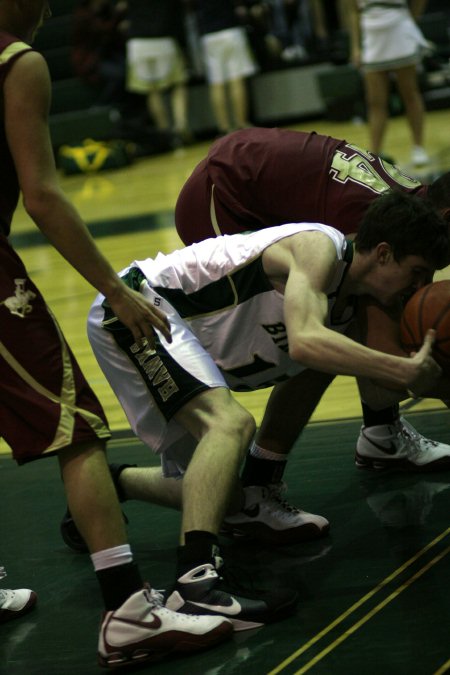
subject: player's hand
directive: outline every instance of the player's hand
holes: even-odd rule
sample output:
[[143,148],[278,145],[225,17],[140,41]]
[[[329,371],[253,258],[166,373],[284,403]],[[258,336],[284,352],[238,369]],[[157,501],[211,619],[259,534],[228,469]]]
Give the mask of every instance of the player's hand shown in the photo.
[[121,322],[130,329],[137,343],[140,343],[145,337],[152,349],[155,343],[155,335],[153,329],[154,328],[161,332],[169,343],[172,341],[170,324],[166,316],[162,311],[155,307],[140,293],[122,284],[120,290],[107,298],[112,310]]
[[441,375],[442,371],[440,367],[432,357],[432,350],[435,337],[435,330],[428,330],[425,336],[424,342],[421,348],[418,352],[411,352],[409,364],[414,366],[411,380],[407,384],[407,388],[409,392],[413,397],[417,397],[426,392],[432,390],[437,381]]

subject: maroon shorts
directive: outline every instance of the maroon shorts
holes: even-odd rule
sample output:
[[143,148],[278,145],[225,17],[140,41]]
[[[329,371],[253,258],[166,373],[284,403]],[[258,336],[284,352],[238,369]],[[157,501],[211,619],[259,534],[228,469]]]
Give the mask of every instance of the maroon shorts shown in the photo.
[[109,438],[110,434],[104,412],[97,398],[85,379],[56,322],[39,291],[28,276],[23,263],[4,237],[0,235],[0,433],[12,450],[14,459],[20,464],[52,454],[76,443]]
[[224,205],[219,198],[218,193],[214,192],[213,213],[211,208],[213,189],[212,182],[208,174],[206,160],[202,160],[197,166],[182,188],[175,207],[175,221],[177,232],[184,244],[189,245],[222,234],[234,234],[253,229],[245,222],[240,222],[239,218]]

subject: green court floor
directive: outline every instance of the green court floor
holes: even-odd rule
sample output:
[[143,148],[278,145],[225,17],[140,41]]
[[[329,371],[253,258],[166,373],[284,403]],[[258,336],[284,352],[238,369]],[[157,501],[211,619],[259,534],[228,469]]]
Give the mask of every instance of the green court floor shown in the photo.
[[[450,671],[450,516],[450,472],[421,475],[367,472],[355,469],[353,455],[359,421],[309,425],[293,454],[286,473],[289,500],[302,508],[326,516],[332,524],[329,537],[302,545],[272,549],[253,543],[223,541],[223,553],[242,583],[262,587],[281,585],[298,590],[301,600],[295,617],[252,631],[236,634],[231,641],[204,653],[166,661],[131,672],[178,675],[248,675],[310,673],[317,675],[433,675]],[[106,672],[96,666],[96,647],[101,601],[89,557],[68,550],[59,536],[59,523],[66,506],[56,461],[51,459],[18,468],[7,456],[0,456],[0,479],[3,511],[0,523],[1,563],[7,567],[10,587],[30,586],[39,594],[39,603],[34,613],[0,627],[0,675],[93,675]],[[136,502],[126,502],[123,508],[129,519],[129,537],[145,577],[158,589],[172,584],[179,519],[178,513]],[[411,422],[425,435],[450,443],[449,413],[443,412],[408,415]],[[134,440],[120,437],[110,444],[111,460],[155,465],[153,454]]]

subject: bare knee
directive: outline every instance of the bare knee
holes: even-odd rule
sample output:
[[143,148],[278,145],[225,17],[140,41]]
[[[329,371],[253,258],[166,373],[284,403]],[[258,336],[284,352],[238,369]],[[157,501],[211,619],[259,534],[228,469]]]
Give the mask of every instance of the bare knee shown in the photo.
[[237,412],[236,410],[232,424],[235,432],[241,440],[242,451],[245,451],[256,433],[256,423],[253,417],[246,409],[239,405]]

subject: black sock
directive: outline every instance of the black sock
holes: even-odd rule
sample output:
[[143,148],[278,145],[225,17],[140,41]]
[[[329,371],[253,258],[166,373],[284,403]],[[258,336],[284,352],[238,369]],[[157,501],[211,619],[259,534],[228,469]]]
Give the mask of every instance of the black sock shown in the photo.
[[399,417],[399,405],[395,404],[381,410],[372,410],[366,403],[362,401],[362,406],[364,426],[368,427],[394,423]]
[[246,459],[241,478],[244,487],[256,485],[259,486],[266,486],[270,484],[277,483],[281,481],[287,462],[287,460],[277,461],[255,457],[249,454]]
[[185,533],[185,545],[178,548],[177,574],[177,578],[193,568],[206,563],[214,563],[215,556],[219,555],[218,536],[207,531],[195,531]]
[[97,571],[96,574],[102,594],[106,611],[114,610],[121,606],[132,594],[145,587],[136,563],[132,562]]

